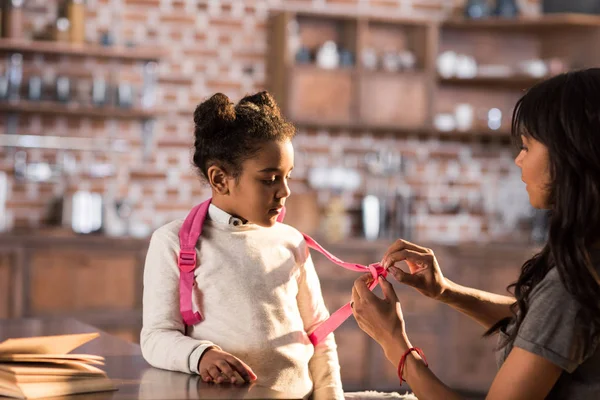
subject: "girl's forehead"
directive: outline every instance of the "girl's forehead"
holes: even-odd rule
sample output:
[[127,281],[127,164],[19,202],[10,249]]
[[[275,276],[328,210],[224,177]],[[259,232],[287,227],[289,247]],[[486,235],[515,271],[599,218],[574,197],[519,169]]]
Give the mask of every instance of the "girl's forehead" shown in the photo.
[[248,160],[258,167],[267,168],[292,168],[294,161],[294,152],[291,142],[278,142],[273,141],[265,143],[261,146],[255,157],[249,160]]

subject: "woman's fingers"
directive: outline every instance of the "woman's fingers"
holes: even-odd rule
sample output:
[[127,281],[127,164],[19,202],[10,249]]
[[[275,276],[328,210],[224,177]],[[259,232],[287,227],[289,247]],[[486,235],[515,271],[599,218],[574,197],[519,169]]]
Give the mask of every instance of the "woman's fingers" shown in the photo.
[[419,276],[408,273],[397,267],[393,266],[388,269],[388,271],[397,281],[414,287],[417,286],[420,281]]
[[353,299],[356,295],[355,301],[359,301],[364,298],[369,298],[372,294],[369,289],[369,285],[372,280],[371,273],[367,274],[364,274],[355,280],[353,287]]
[[433,255],[428,253],[422,253],[411,250],[405,249],[389,254],[384,261],[383,267],[387,269],[392,266],[397,262],[406,261],[410,268],[412,273],[417,272],[419,268],[418,267],[422,265],[431,264],[433,261]]
[[360,287],[362,292],[362,288],[366,286],[368,288],[369,283],[370,285],[370,281],[372,278],[370,273],[368,274],[364,274],[360,276],[360,277],[356,279],[352,289],[352,301],[355,302],[360,300],[361,296],[358,288]]
[[405,249],[410,250],[421,253],[429,253],[430,249],[420,246],[402,239],[399,239],[391,245],[386,252],[382,260],[383,262],[387,256],[392,253]]
[[381,276],[380,275],[379,280],[385,300],[391,303],[393,303],[398,302],[398,298],[393,286],[390,284],[391,283]]

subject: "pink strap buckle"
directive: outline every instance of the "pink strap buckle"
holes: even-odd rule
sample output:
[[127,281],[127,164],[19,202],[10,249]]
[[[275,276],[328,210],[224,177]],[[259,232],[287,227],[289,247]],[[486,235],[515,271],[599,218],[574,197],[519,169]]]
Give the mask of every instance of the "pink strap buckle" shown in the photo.
[[194,270],[196,266],[197,260],[196,250],[190,251],[180,250],[178,260],[178,266],[181,271],[186,272],[190,272]]

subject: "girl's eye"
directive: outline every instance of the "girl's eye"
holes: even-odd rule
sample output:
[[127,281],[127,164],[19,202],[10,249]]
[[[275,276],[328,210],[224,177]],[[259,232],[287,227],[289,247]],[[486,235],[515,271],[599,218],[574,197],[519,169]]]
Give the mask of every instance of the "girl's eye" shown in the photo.
[[525,145],[521,145],[520,148],[520,150],[524,151],[528,151],[528,149]]
[[[264,183],[267,185],[272,185],[277,182],[277,180],[280,178],[276,177],[272,177],[272,178],[265,180],[263,180],[263,184]],[[291,176],[288,176],[284,178],[287,180],[291,180],[292,179]]]

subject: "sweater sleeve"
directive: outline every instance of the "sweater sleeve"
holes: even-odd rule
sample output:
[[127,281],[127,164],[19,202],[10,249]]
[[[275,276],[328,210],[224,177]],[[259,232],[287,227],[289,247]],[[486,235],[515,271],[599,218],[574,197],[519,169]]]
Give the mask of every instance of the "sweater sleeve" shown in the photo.
[[[337,349],[334,334],[330,333],[325,340],[314,347],[314,354],[309,362],[309,368],[313,382],[313,399],[320,400],[345,399],[342,387]],[[310,334],[324,321],[330,316],[323,299],[319,280],[309,253],[299,273],[297,302],[303,321],[305,331]]]
[[150,241],[145,263],[143,297],[143,324],[140,341],[143,356],[148,363],[157,368],[188,373],[198,373],[198,364],[203,352],[212,347],[219,347],[210,341],[193,339],[185,335],[185,327],[179,309],[179,272],[177,261],[179,246],[177,237],[174,233],[163,227],[154,232]]

